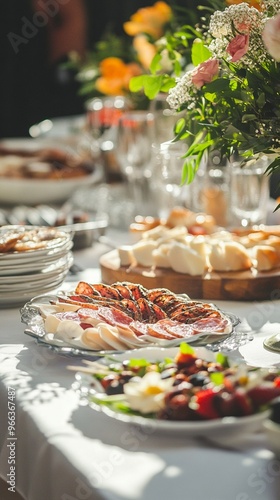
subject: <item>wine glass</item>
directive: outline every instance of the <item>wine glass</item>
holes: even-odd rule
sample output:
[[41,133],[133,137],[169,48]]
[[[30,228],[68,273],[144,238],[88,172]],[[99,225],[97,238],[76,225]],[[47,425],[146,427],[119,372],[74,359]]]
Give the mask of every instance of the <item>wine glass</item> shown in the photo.
[[153,114],[155,118],[155,143],[160,144],[173,139],[175,134],[174,133],[174,128],[177,122],[181,115],[170,108],[166,100],[167,94],[163,93],[159,93],[153,100],[151,100],[149,109]]
[[129,198],[133,204],[134,210],[134,215],[149,215],[150,205],[150,188],[149,183],[152,173],[151,165],[152,155],[152,145],[154,141],[155,133],[155,121],[154,116],[151,112],[142,110],[126,111],[120,116],[117,129],[116,142],[116,152],[120,167],[127,185]]
[[177,206],[190,206],[190,186],[186,185],[187,184],[182,185],[182,171],[185,160],[184,155],[186,151],[186,145],[181,141],[175,142],[167,141],[160,144],[153,144],[154,160],[154,175],[152,177],[151,187],[156,206],[157,216],[163,218],[167,218],[171,210]]
[[116,130],[119,118],[124,111],[129,107],[129,103],[126,97],[122,96],[105,96],[93,98],[86,103],[86,135],[90,145],[93,155],[99,162],[103,166],[105,179],[106,182],[112,182],[116,180],[120,180],[121,176],[116,158],[115,150]]

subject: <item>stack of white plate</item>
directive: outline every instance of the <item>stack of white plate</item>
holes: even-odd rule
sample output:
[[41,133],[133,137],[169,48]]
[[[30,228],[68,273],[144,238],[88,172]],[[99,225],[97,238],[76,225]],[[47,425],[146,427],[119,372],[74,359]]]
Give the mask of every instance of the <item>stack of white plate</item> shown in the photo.
[[[30,236],[38,231],[43,236],[41,249],[35,246],[35,249],[18,250],[14,249],[0,253],[0,307],[11,307],[22,304],[36,295],[47,293],[56,289],[62,284],[73,262],[73,256],[71,250],[73,244],[72,240],[73,234],[59,230],[54,229],[25,226],[6,226],[0,229],[0,244],[12,235],[13,231],[25,232],[27,242]],[[19,241],[24,244],[25,238]],[[46,237],[44,240],[44,231]]]

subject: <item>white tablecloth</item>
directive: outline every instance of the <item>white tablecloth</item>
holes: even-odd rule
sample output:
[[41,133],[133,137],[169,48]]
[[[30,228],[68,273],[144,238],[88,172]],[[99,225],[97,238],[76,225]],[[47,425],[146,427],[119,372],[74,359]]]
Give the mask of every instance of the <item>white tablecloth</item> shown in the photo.
[[[88,499],[123,500],[127,499],[196,500],[280,500],[280,463],[269,449],[264,433],[253,434],[231,443],[229,449],[188,438],[184,436],[152,433],[112,419],[85,406],[81,406],[77,395],[71,387],[74,380],[74,372],[67,370],[68,364],[80,366],[80,360],[59,355],[42,346],[38,346],[35,341],[25,335],[18,308],[1,311],[0,345],[0,476],[6,480],[11,467],[8,463],[10,455],[8,428],[8,387],[16,390],[16,437],[15,441],[16,465],[16,486],[26,500],[79,500]],[[280,355],[263,349],[263,339],[268,335],[278,332],[280,327],[280,300],[257,303],[217,302],[222,309],[230,311],[242,318],[241,328],[252,331],[254,339],[241,347],[235,355],[254,365],[268,366],[280,364]],[[76,263],[97,268],[98,256],[107,249],[97,244],[93,249],[77,252]],[[99,270],[84,273],[82,277],[99,278]]]

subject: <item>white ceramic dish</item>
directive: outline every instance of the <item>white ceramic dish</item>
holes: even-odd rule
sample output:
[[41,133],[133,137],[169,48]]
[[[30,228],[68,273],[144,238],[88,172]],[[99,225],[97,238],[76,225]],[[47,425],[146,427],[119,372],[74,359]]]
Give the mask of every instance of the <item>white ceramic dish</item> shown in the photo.
[[[22,179],[2,177],[0,184],[0,203],[10,206],[15,205],[26,205],[30,206],[44,203],[48,204],[55,203],[61,203],[67,200],[79,188],[85,186],[89,186],[101,181],[103,176],[103,172],[102,168],[99,164],[95,164],[93,173],[84,176],[65,179],[56,179],[52,180],[44,179]],[[42,147],[54,147],[58,150],[60,145],[34,139],[8,139],[0,142],[1,147],[16,149],[24,149],[31,152]]]
[[278,424],[274,422],[267,418],[263,423],[263,427],[268,443],[268,445],[271,450],[275,455],[278,460],[280,460],[280,424]]

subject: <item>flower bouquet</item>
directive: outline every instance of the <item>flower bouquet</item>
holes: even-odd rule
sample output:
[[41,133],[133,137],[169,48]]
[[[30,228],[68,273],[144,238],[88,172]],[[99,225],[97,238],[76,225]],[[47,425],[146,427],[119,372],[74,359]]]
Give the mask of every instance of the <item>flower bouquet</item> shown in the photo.
[[[145,92],[152,98],[154,89],[169,88],[168,104],[176,112],[184,112],[178,121],[175,130],[176,139],[186,141],[186,158],[182,178],[184,182],[191,182],[206,151],[213,149],[220,151],[221,155],[229,159],[234,155],[242,156],[244,163],[252,159],[256,160],[265,154],[271,156],[271,162],[265,173],[269,174],[280,169],[280,4],[280,0],[229,0],[223,2],[215,0],[215,5],[221,4],[223,9],[213,11],[194,32],[196,36],[192,46],[192,67],[179,77],[159,74],[152,68],[151,80],[145,79]],[[132,80],[132,87],[136,88],[142,81],[136,78]],[[189,34],[189,27],[184,26],[181,30],[181,37],[184,31]],[[177,48],[173,45],[173,52]]]
[[135,12],[128,21],[123,24],[123,36],[117,36],[113,34],[106,34],[103,39],[98,42],[91,52],[87,56],[85,61],[77,60],[76,54],[72,54],[72,60],[78,72],[77,77],[81,84],[80,94],[90,98],[98,96],[124,96],[129,98],[134,108],[149,107],[149,100],[142,92],[132,93],[130,89],[130,81],[133,77],[148,73],[150,65],[157,52],[160,39],[163,35],[166,27],[172,18],[172,9],[166,2],[157,1],[154,5],[142,8]]

